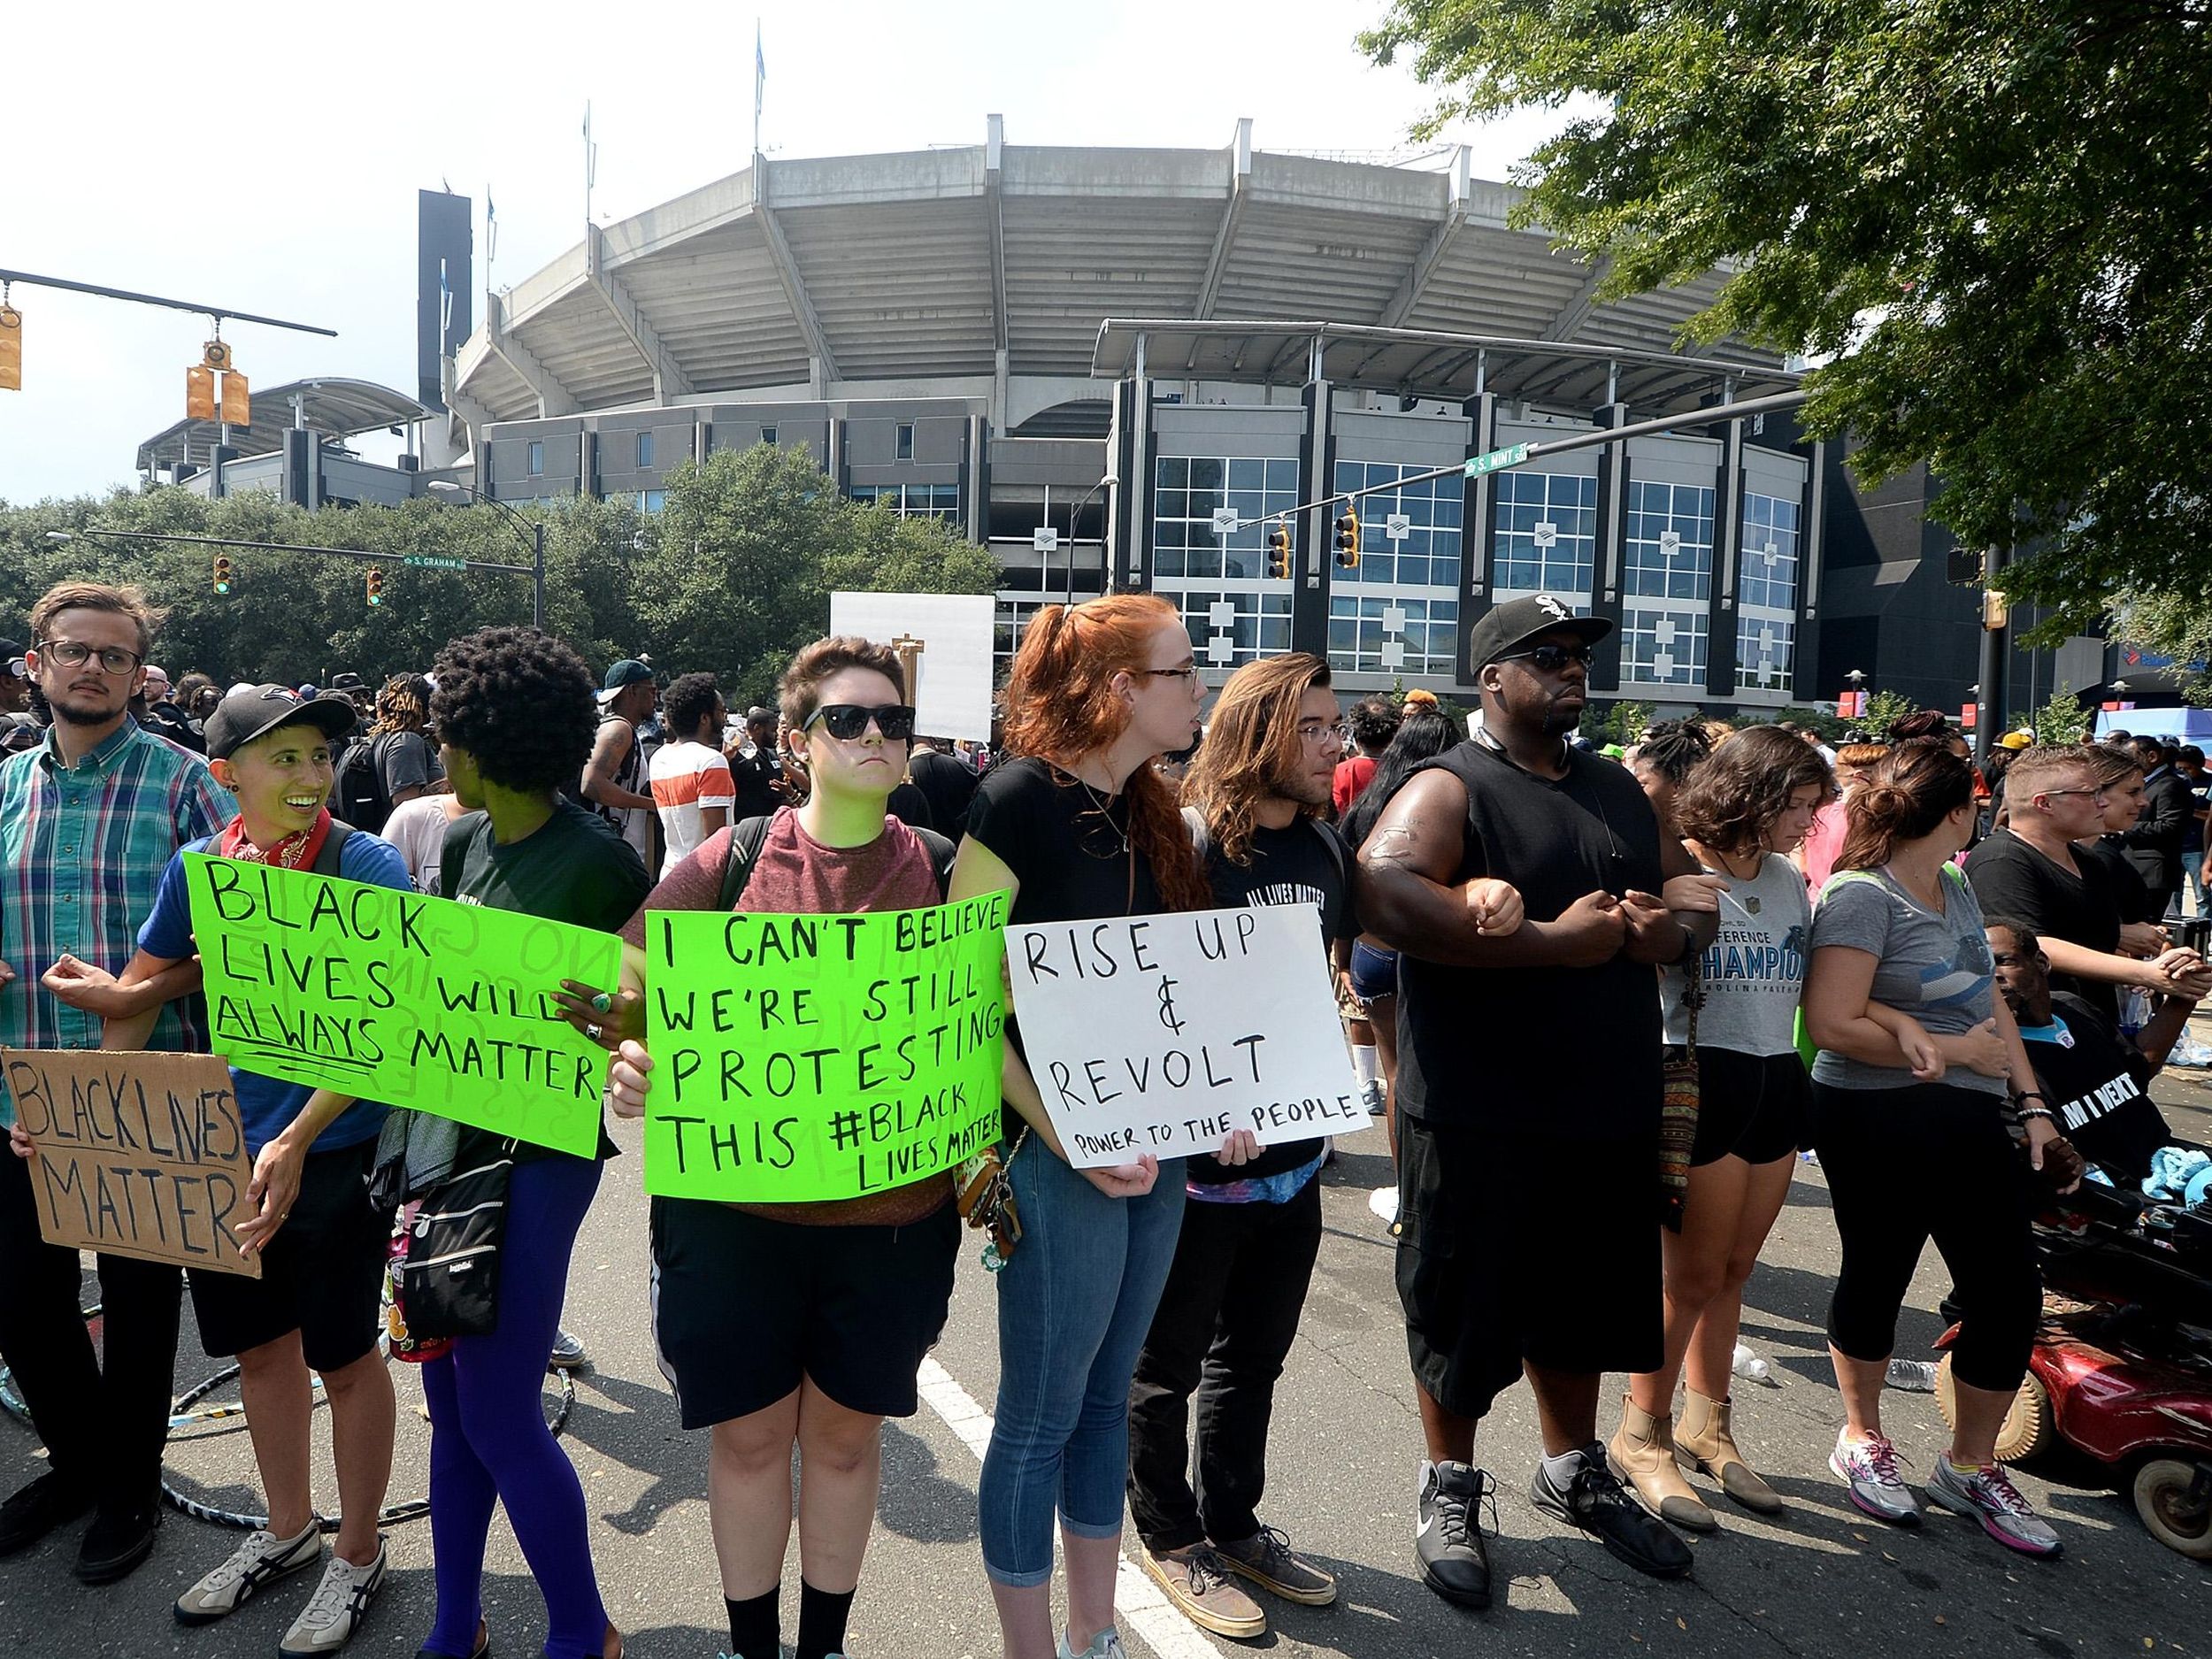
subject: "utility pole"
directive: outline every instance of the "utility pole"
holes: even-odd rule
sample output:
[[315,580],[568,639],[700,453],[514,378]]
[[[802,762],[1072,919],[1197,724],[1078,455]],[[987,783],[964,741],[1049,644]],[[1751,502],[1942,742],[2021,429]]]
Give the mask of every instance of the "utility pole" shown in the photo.
[[1983,556],[1984,595],[1976,705],[1977,716],[1974,750],[1977,764],[1985,763],[2004,710],[2009,609],[2006,595],[1999,585],[2008,549],[1993,545]]

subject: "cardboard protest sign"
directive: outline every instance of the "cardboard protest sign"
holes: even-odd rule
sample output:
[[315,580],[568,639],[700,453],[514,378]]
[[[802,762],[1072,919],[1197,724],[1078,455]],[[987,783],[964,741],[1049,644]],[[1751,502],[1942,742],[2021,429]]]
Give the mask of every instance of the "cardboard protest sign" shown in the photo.
[[596,1150],[608,1055],[562,1018],[550,996],[564,977],[609,988],[618,983],[621,945],[615,936],[526,915],[254,863],[186,854],[187,877],[215,1049],[243,1070],[429,1112],[497,1133],[588,1157]]
[[246,1195],[252,1171],[229,1070],[219,1057],[205,1055],[92,1050],[6,1050],[0,1059],[19,1120],[39,1150],[29,1171],[42,1237],[52,1244],[253,1277],[260,1276],[259,1257],[241,1257],[232,1228],[255,1213]]
[[646,1119],[644,1187],[651,1194],[767,1203],[856,1197],[949,1171],[998,1136],[1002,1047],[1005,894],[998,893],[927,910],[843,916],[654,912],[648,916],[648,1047],[656,1062]]
[[1232,1130],[1250,1130],[1263,1146],[1364,1129],[1371,1121],[1360,1099],[1333,995],[1316,906],[1300,904],[1018,926],[1008,930],[1008,959],[1025,1057],[1071,1164],[1079,1168],[1125,1164],[1144,1152],[1164,1157],[1214,1152]]

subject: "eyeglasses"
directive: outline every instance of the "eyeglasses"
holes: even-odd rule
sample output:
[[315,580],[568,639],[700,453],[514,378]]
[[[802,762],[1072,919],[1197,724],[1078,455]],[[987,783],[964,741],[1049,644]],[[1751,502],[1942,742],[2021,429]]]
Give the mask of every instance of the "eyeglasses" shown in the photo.
[[2039,793],[2044,799],[2055,799],[2062,796],[2077,795],[2090,795],[2102,802],[2109,792],[2105,786],[2093,787],[2085,787],[2043,791]]
[[81,667],[96,654],[104,672],[112,675],[120,675],[134,672],[145,659],[141,654],[121,648],[95,648],[81,642],[71,641],[47,641],[40,643],[37,649],[58,665],[70,669]]
[[1172,677],[1189,680],[1195,678],[1200,671],[1194,664],[1166,668],[1147,668],[1141,672],[1153,677]]
[[1299,724],[1296,728],[1297,736],[1302,742],[1310,744],[1317,742],[1327,736],[1340,735],[1340,728],[1336,725],[1316,720],[1308,720]]
[[1507,654],[1495,660],[1527,660],[1540,671],[1548,673],[1558,672],[1571,662],[1587,667],[1594,659],[1594,649],[1587,645],[1564,646],[1554,643],[1544,643],[1525,651]]
[[833,738],[849,741],[862,738],[872,718],[886,741],[910,740],[915,728],[916,709],[906,705],[868,706],[847,704],[827,704],[818,707],[800,729],[808,731],[818,722]]

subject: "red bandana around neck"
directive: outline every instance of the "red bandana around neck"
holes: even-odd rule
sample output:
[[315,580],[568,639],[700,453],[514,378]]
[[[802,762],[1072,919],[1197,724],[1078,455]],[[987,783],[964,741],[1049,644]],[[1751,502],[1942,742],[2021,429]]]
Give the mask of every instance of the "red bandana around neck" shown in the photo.
[[223,856],[296,869],[311,867],[322,849],[334,822],[329,810],[323,809],[309,829],[285,837],[272,847],[265,849],[257,847],[246,835],[242,814],[233,819],[221,834],[215,850]]

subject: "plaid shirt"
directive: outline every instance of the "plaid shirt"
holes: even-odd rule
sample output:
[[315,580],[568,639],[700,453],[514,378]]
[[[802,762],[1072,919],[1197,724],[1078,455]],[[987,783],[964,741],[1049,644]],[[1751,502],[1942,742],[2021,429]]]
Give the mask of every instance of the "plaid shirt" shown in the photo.
[[[121,727],[72,767],[65,765],[50,733],[44,747],[11,756],[0,767],[0,955],[17,977],[0,989],[0,1046],[35,1048],[97,1048],[103,1035],[100,1018],[66,1006],[41,987],[41,975],[65,953],[119,976],[135,952],[138,927],[151,910],[168,861],[185,842],[219,832],[236,812],[235,803],[200,757],[145,731],[127,716]],[[146,1046],[157,1050],[206,1051],[209,1037],[204,1005],[196,995],[165,1004]],[[13,1122],[13,1104],[0,1086],[0,1125]]]

